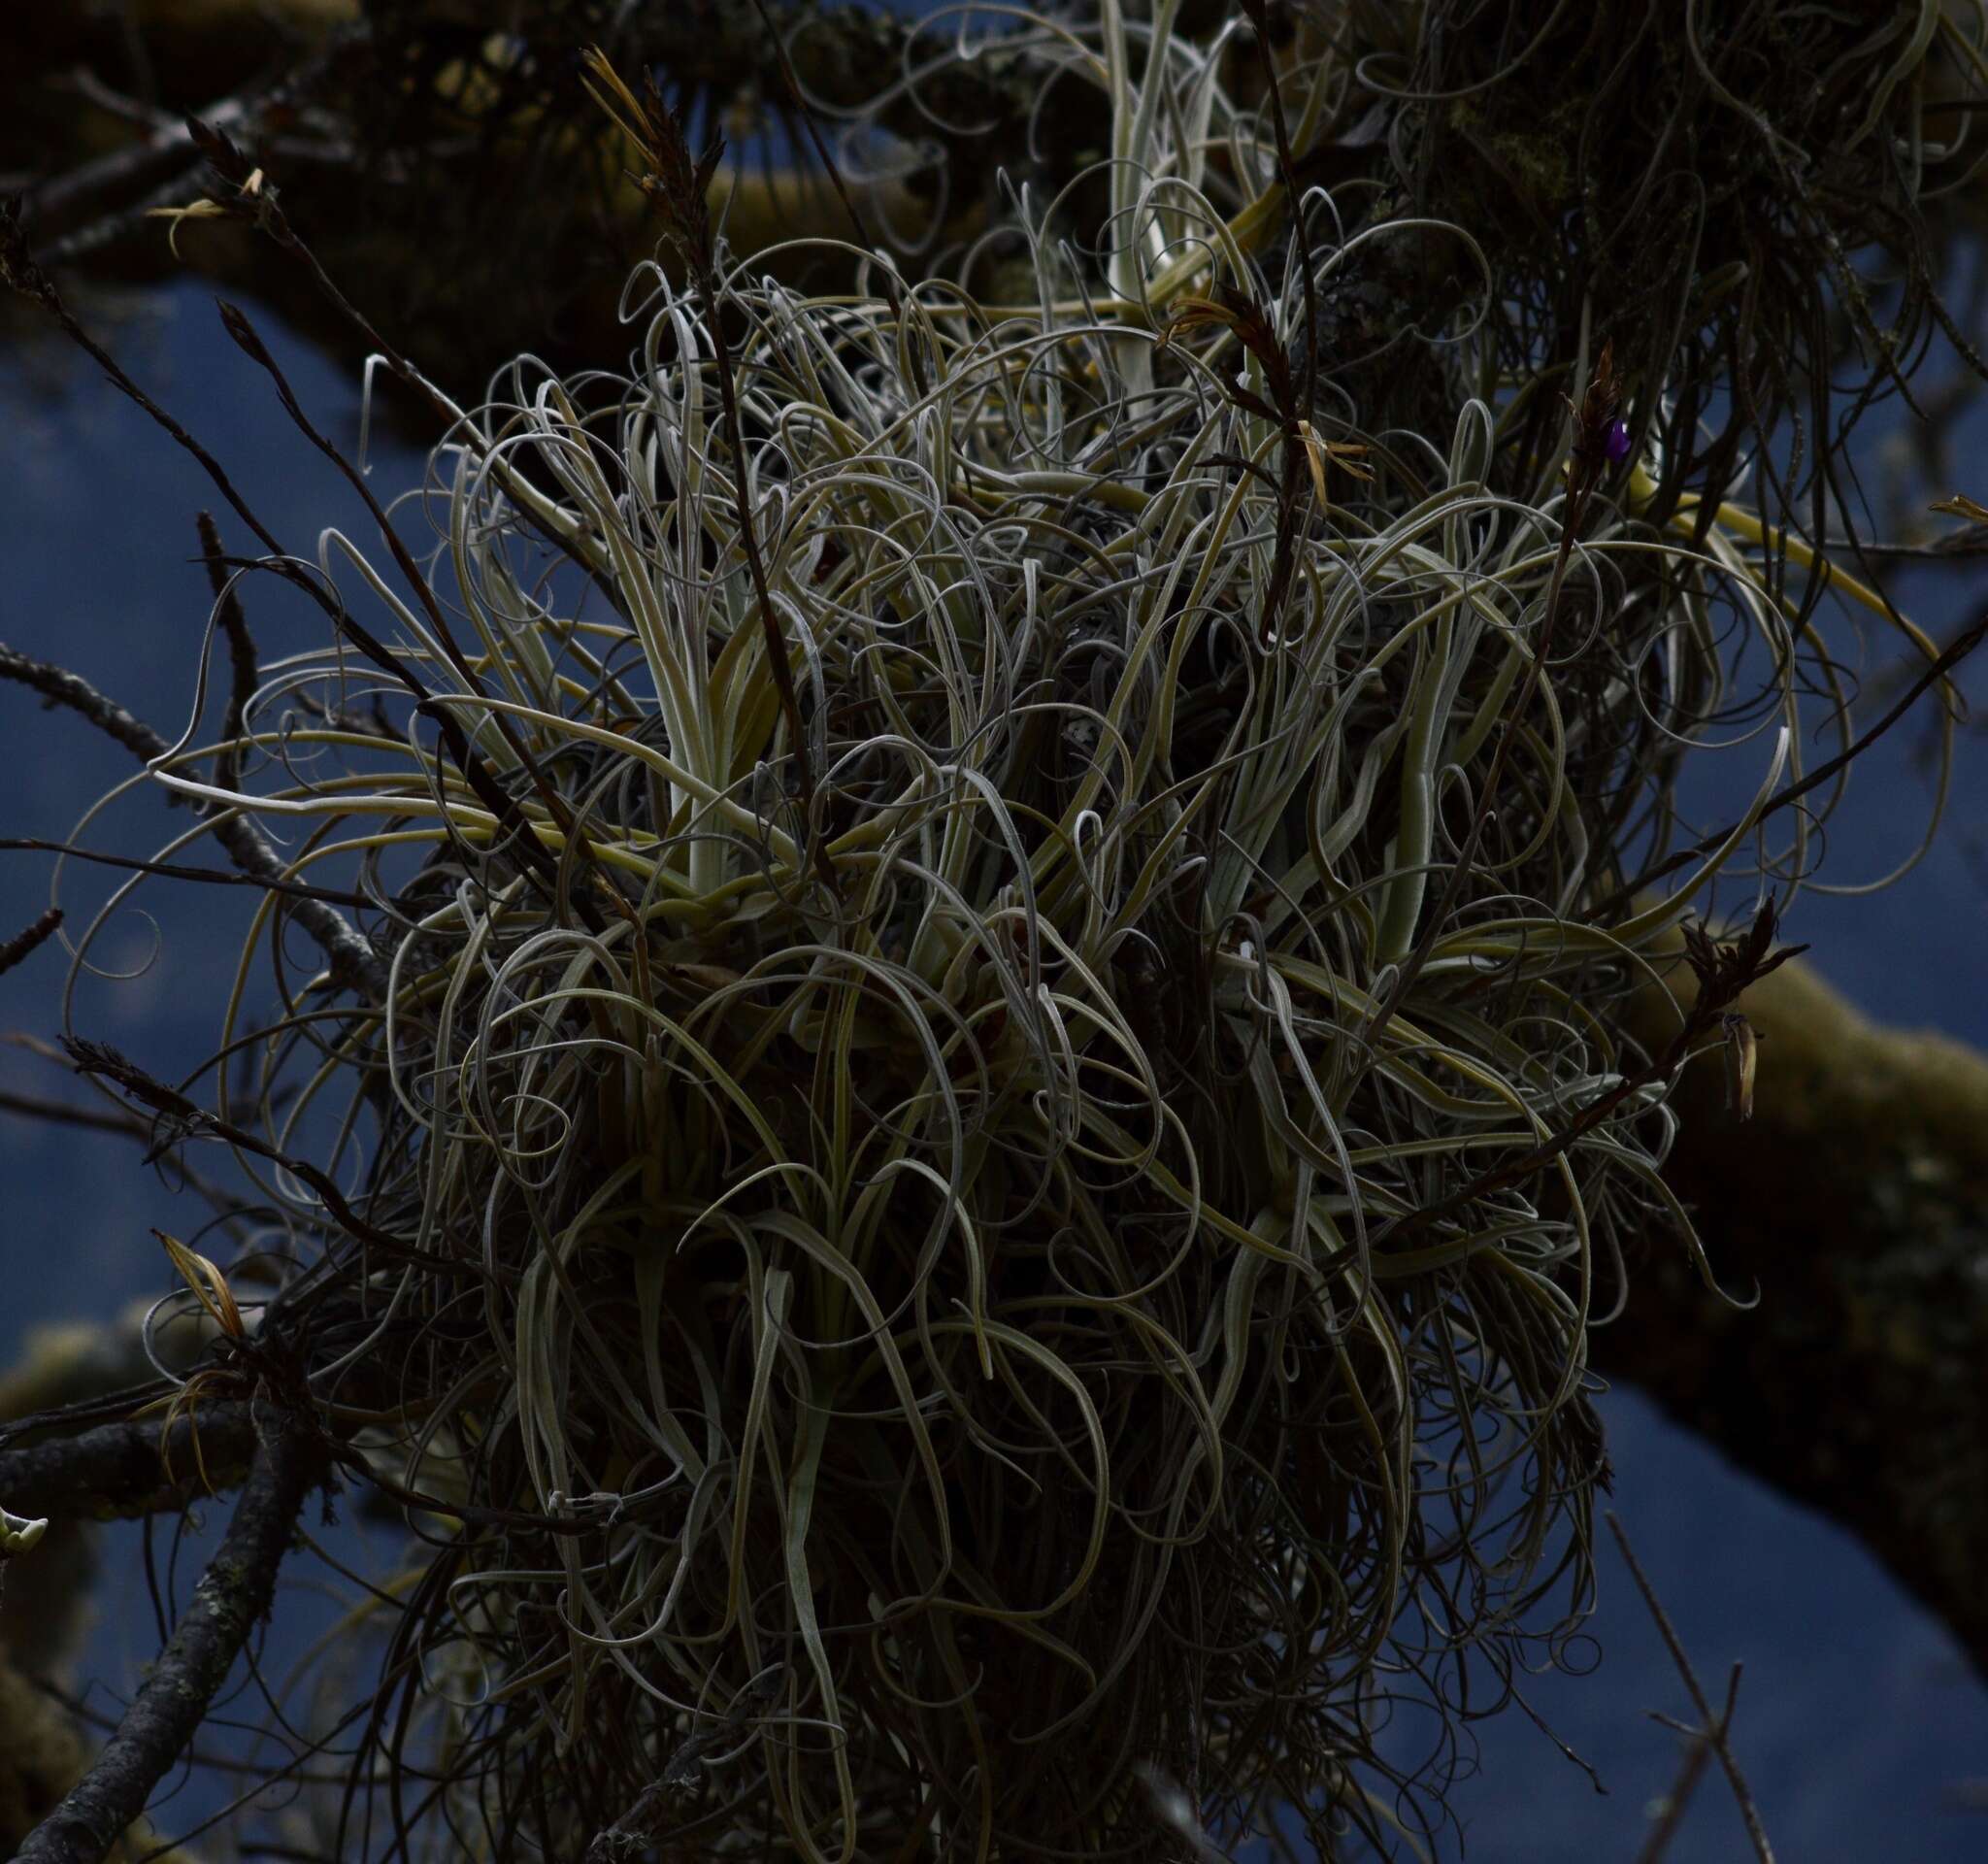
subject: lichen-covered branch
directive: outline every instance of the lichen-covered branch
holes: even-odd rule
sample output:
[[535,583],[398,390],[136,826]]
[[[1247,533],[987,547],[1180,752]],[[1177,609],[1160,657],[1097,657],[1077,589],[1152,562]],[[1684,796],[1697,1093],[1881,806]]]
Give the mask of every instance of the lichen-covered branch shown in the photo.
[[97,1864],[143,1811],[153,1789],[192,1739],[254,1626],[271,1610],[276,1577],[306,1497],[320,1479],[323,1465],[307,1423],[289,1412],[270,1407],[256,1418],[257,1445],[249,1475],[220,1548],[198,1583],[193,1600],[110,1740],[81,1781],[21,1846],[16,1864]]
[[[1676,1095],[1683,1127],[1667,1178],[1692,1207],[1721,1282],[1741,1296],[1758,1284],[1759,1304],[1741,1311],[1707,1291],[1692,1266],[1654,1239],[1649,1261],[1636,1266],[1627,1314],[1593,1337],[1598,1368],[1640,1383],[1673,1415],[1778,1490],[1815,1506],[1848,1528],[1953,1632],[1979,1670],[1988,1675],[1988,1056],[1938,1036],[1884,1030],[1862,1016],[1809,969],[1796,963],[1761,982],[1742,1004],[1760,1034],[1754,1117],[1742,1124],[1728,1109],[1716,1068],[1689,1071]],[[1663,1041],[1676,1014],[1652,998],[1640,1006],[1646,1042]]]
[[197,1412],[178,1417],[164,1430],[156,1418],[103,1424],[77,1435],[0,1448],[0,1502],[25,1515],[84,1515],[95,1518],[154,1513],[181,1505],[187,1497],[201,1469],[215,1487],[226,1486],[248,1467],[258,1444],[248,1405],[241,1402],[204,1403]]

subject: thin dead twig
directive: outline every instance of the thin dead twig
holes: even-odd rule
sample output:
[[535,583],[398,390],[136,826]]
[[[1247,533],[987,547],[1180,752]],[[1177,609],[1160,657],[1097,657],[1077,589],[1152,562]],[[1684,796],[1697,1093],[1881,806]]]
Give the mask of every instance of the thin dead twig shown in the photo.
[[[325,953],[335,979],[376,1002],[385,998],[386,968],[362,932],[315,890],[301,898],[274,846],[248,815],[231,810],[215,817],[212,831],[238,870],[262,886],[297,899],[291,915]],[[14,681],[77,713],[149,765],[169,754],[172,748],[162,736],[72,671],[57,664],[37,660],[0,643],[0,680]]]
[[59,907],[50,907],[19,934],[0,944],[0,975],[15,968],[50,938],[60,926],[64,916]]
[[1774,1864],[1774,1855],[1750,1787],[1740,1767],[1729,1739],[1729,1725],[1737,1694],[1740,1666],[1736,1664],[1729,1683],[1725,1711],[1716,1717],[1678,1636],[1634,1550],[1616,1513],[1609,1509],[1604,1514],[1632,1576],[1684,1682],[1701,1720],[1696,1731],[1719,1760],[1731,1785],[1759,1863]]
[[[1661,1864],[1681,1826],[1686,1812],[1712,1755],[1712,1746],[1703,1730],[1687,1730],[1688,1743],[1683,1759],[1670,1791],[1664,1796],[1658,1817],[1637,1860],[1637,1864]],[[1736,1663],[1729,1678],[1726,1703],[1721,1715],[1721,1723],[1730,1730],[1742,1665]]]

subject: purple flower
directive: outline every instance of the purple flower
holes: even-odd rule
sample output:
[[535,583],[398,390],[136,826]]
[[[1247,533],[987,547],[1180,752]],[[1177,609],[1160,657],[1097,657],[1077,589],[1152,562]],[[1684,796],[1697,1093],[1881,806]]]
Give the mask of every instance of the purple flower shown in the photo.
[[1619,464],[1628,457],[1631,449],[1631,435],[1627,423],[1616,417],[1608,426],[1606,442],[1607,454],[1611,463]]

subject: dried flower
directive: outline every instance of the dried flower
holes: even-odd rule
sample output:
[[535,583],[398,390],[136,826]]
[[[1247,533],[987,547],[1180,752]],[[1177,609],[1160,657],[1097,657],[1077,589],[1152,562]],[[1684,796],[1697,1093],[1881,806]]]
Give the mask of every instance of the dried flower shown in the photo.
[[1616,418],[1620,396],[1612,356],[1612,344],[1605,341],[1579,404],[1567,402],[1575,421],[1572,451],[1577,490],[1591,489],[1598,482],[1609,461],[1616,458],[1614,431],[1621,424]]
[[146,210],[146,216],[169,221],[169,250],[176,258],[181,257],[177,242],[179,233],[186,220],[217,218],[236,219],[254,216],[257,212],[275,207],[275,192],[267,183],[263,169],[255,168],[238,184],[239,199],[231,204],[203,197],[185,205],[153,207]]
[[153,1227],[152,1234],[162,1244],[174,1265],[215,1323],[230,1338],[239,1341],[248,1336],[238,1304],[224,1274],[214,1261],[190,1248],[162,1230]]
[[1773,949],[1778,918],[1772,899],[1763,902],[1749,926],[1736,938],[1720,944],[1701,926],[1687,925],[1682,928],[1686,959],[1697,978],[1702,1002],[1709,1009],[1722,1011],[1746,989],[1784,963],[1809,949],[1806,944]]
[[1964,494],[1957,494],[1928,507],[1933,513],[1953,516],[1966,518],[1975,523],[1988,523],[1988,507]]
[[1750,1119],[1753,1114],[1759,1034],[1746,1015],[1739,1013],[1727,1013],[1721,1017],[1727,1077],[1728,1107],[1741,1121]]

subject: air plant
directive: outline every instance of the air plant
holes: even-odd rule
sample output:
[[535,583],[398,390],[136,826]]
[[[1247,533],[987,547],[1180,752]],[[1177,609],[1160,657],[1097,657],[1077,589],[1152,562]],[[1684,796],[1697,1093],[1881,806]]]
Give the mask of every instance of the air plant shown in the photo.
[[[1376,430],[1320,385],[1318,297],[1343,250],[1274,242],[1262,192],[1227,218],[1203,190],[1217,131],[1284,189],[1327,105],[1307,91],[1271,146],[1163,8],[1136,36],[1110,5],[1095,39],[1113,140],[1096,270],[1040,202],[1018,201],[1031,303],[868,269],[857,293],[818,297],[728,264],[678,116],[599,62],[592,70],[689,262],[630,280],[628,369],[563,380],[521,358],[478,408],[450,410],[419,504],[433,546],[404,544],[409,510],[375,509],[386,558],[329,529],[311,583],[332,625],[319,646],[249,668],[220,738],[146,749],[151,781],[208,812],[186,837],[255,821],[292,833],[253,935],[282,967],[286,909],[343,960],[254,1032],[229,1002],[209,1114],[100,1048],[79,1058],[187,1135],[229,1144],[303,1240],[265,1314],[358,1475],[407,1512],[419,1557],[379,1605],[381,1673],[345,1792],[312,1814],[342,1856],[378,1798],[408,1854],[1046,1857],[1153,1844],[1150,1780],[1228,1837],[1295,1807],[1322,1854],[1432,1820],[1461,1732],[1581,1620],[1604,1454],[1585,1370],[1587,1330],[1624,1300],[1623,1240],[1664,1218],[1711,1276],[1664,1177],[1670,1082],[1774,955],[1772,904],[1732,949],[1694,929],[1689,949],[1716,982],[1668,1052],[1638,1051],[1614,1013],[1731,868],[1791,898],[1807,844],[1755,853],[1802,785],[1804,626],[1741,559],[1613,502],[1630,449],[1609,348],[1584,352],[1542,497],[1494,487],[1489,464],[1531,400],[1457,392],[1447,436]],[[1676,853],[1675,772],[1730,689],[1724,621],[1768,644],[1770,749],[1732,822]],[[1382,1735],[1397,1701],[1430,1705],[1445,1732],[1418,1768]],[[244,572],[209,539],[218,627]]]

